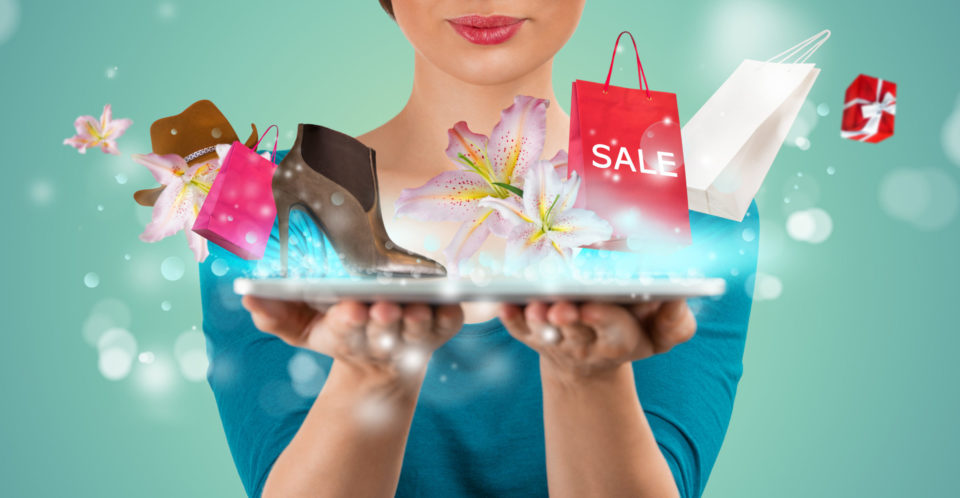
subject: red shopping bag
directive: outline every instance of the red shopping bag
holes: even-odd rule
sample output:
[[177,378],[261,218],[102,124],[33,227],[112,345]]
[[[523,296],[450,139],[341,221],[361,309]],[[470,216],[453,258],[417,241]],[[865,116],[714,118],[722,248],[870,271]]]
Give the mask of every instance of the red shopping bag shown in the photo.
[[[234,142],[223,160],[218,174],[199,212],[193,227],[193,231],[244,259],[257,260],[262,258],[276,217],[276,207],[272,190],[272,179],[276,166],[276,142],[270,161],[256,153],[256,148],[274,125],[265,131],[253,149],[248,148],[238,141]],[[279,131],[277,127],[277,140],[279,140]]]
[[[672,93],[650,91],[635,44],[640,90],[609,85],[614,63],[612,59],[606,81],[602,84],[578,80],[573,83],[569,153],[569,167],[581,176],[582,182],[576,206],[592,210],[610,223],[614,229],[613,239],[592,247],[619,251],[640,250],[650,246],[685,245],[691,243],[684,163],[676,95]],[[633,35],[624,30],[616,39],[614,57],[621,37],[626,33],[633,40]]]

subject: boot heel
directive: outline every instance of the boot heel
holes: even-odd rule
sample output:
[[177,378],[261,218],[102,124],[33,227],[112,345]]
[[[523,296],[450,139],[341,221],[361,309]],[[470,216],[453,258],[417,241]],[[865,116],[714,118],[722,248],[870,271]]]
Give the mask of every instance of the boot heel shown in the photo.
[[286,278],[288,271],[288,251],[289,229],[289,216],[293,202],[289,194],[281,191],[274,191],[275,201],[277,209],[281,264],[281,276]]

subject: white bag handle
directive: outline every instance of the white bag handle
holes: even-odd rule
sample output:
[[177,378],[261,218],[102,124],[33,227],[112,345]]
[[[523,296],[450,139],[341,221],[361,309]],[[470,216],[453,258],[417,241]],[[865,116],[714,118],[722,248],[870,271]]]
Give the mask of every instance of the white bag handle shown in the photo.
[[[787,61],[796,55],[797,59],[794,63],[800,64],[804,63],[831,37],[831,30],[824,30],[791,48],[771,58],[766,62],[783,63],[788,63]],[[803,53],[799,52],[806,49]]]

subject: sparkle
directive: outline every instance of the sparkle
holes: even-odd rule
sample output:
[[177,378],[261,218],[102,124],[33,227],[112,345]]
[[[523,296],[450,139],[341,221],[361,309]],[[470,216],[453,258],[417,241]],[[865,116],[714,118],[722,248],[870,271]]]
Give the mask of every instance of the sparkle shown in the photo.
[[85,275],[83,280],[86,287],[91,288],[95,288],[99,286],[100,282],[100,278],[98,274],[93,272],[90,272]]
[[185,270],[185,266],[182,260],[175,256],[171,256],[164,259],[161,264],[161,273],[164,278],[169,281],[177,281],[183,277]]
[[548,344],[556,344],[559,340],[560,337],[559,332],[556,328],[550,326],[546,326],[540,331],[541,337],[544,342]]

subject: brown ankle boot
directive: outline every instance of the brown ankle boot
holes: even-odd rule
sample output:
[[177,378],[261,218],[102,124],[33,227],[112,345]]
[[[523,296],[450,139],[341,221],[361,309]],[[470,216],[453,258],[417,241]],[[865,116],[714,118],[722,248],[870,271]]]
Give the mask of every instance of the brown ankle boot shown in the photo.
[[446,269],[437,262],[399,247],[391,241],[385,229],[381,215],[374,151],[352,137],[321,126],[300,123],[295,144],[278,167],[273,178],[273,190],[277,208],[282,270],[287,275],[287,249],[290,209],[300,208],[309,214],[340,256],[345,267],[353,273],[368,275],[416,276],[445,276]]

